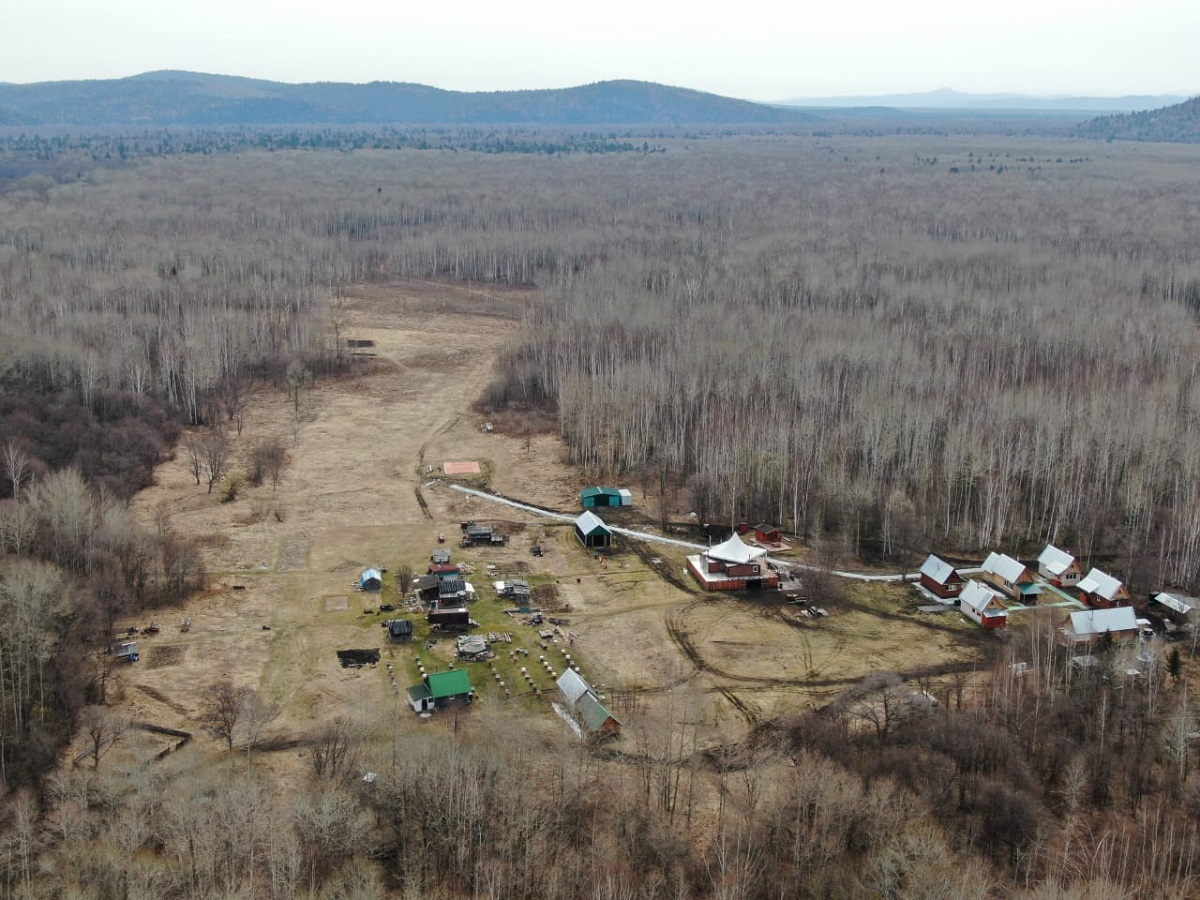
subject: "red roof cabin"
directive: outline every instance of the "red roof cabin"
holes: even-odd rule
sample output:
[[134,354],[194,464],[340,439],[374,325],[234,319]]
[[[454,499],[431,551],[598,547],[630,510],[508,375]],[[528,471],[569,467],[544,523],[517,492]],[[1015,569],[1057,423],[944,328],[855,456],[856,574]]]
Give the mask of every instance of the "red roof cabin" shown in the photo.
[[755,527],[754,532],[756,541],[762,544],[777,545],[782,542],[782,535],[780,529],[774,526],[767,524],[760,524]]
[[941,599],[957,600],[962,590],[964,583],[964,579],[951,564],[930,553],[919,571],[919,584]]

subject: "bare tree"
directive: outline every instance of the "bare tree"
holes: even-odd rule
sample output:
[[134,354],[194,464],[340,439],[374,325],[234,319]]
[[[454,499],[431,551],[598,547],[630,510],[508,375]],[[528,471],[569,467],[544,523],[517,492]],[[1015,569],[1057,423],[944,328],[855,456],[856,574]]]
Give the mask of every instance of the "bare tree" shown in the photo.
[[311,759],[315,776],[319,778],[337,779],[353,764],[358,741],[348,721],[341,716],[323,724],[318,730],[311,746]]
[[89,753],[93,761],[93,767],[98,769],[101,756],[122,736],[129,724],[112,710],[106,707],[93,705],[85,707],[80,715],[80,722],[88,739]]
[[3,460],[11,488],[11,493],[14,500],[20,500],[21,488],[30,475],[30,458],[27,452],[14,440],[10,440],[5,443],[3,451]]
[[212,493],[215,484],[224,477],[228,472],[232,457],[232,448],[229,440],[223,429],[213,428],[204,438],[201,443],[201,456],[203,468],[208,487],[208,493]]
[[205,700],[200,712],[200,720],[205,728],[216,737],[226,743],[227,749],[232,750],[238,726],[243,717],[248,689],[235,687],[233,683],[226,679],[211,685],[207,691]]
[[204,461],[203,438],[198,432],[189,432],[183,439],[182,444],[185,454],[185,464],[189,473],[194,477],[197,487],[201,482],[201,478],[204,473]]

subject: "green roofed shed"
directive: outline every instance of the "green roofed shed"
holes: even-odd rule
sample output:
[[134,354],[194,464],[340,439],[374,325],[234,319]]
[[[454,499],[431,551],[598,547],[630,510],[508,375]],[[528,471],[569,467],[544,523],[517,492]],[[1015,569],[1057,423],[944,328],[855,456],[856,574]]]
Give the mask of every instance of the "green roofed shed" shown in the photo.
[[582,506],[586,509],[602,507],[617,507],[622,505],[622,498],[620,489],[608,487],[592,486],[583,489],[580,494]]
[[428,676],[428,683],[432,697],[436,699],[448,698],[460,695],[469,694],[472,690],[468,673],[464,668],[437,673],[433,673]]

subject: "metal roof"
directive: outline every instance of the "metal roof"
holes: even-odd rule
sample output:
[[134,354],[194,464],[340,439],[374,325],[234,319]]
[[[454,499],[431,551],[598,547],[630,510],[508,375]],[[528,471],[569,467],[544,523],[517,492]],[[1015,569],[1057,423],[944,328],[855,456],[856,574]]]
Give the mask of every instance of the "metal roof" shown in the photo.
[[955,567],[949,563],[930,553],[918,572],[932,579],[936,584],[945,585],[950,577],[955,573]]
[[1187,615],[1197,607],[1197,598],[1186,597],[1175,595],[1165,592],[1160,592],[1153,598],[1159,603],[1177,613],[1181,615]]
[[722,543],[709,548],[704,554],[710,557],[723,562],[738,564],[745,564],[766,555],[767,551],[763,549],[750,547],[744,543],[736,532],[729,539]]
[[1106,609],[1090,609],[1070,613],[1071,628],[1076,635],[1094,635],[1119,631],[1137,631],[1137,625],[1135,613],[1132,607],[1125,606]]
[[1039,566],[1043,566],[1048,571],[1057,576],[1069,569],[1075,562],[1075,558],[1069,554],[1052,545],[1048,544],[1038,558]]
[[1021,562],[1004,554],[992,552],[985,561],[982,567],[985,572],[998,575],[1008,582],[1015,584],[1019,583],[1023,580],[1029,580],[1028,571]]
[[432,697],[441,698],[470,693],[471,687],[468,672],[464,669],[458,669],[444,672],[428,674],[427,684]]
[[1092,568],[1084,579],[1080,581],[1077,587],[1082,592],[1095,594],[1108,600],[1114,600],[1122,589],[1122,582],[1096,568]]
[[621,493],[619,489],[607,487],[593,486],[584,488],[580,493],[581,498],[587,498],[601,496],[619,497]]
[[586,693],[580,698],[577,708],[586,729],[593,733],[601,729],[605,723],[610,719],[617,721],[603,704],[592,693]]
[[591,691],[590,685],[577,673],[571,669],[567,669],[557,678],[556,685],[573,708],[580,698]]
[[612,534],[611,529],[595,514],[589,510],[581,514],[575,521],[575,526],[583,535],[588,536],[600,531],[606,534]]
[[960,596],[960,606],[967,606],[981,614],[995,601],[1000,597],[999,593],[987,587],[976,579],[971,579],[967,583]]

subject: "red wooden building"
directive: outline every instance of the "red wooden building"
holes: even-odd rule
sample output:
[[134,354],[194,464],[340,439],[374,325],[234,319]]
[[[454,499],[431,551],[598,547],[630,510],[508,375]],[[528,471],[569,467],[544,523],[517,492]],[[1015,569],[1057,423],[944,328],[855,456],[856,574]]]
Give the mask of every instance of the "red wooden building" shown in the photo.
[[964,579],[951,564],[930,553],[919,570],[920,584],[939,598],[953,600],[958,598],[964,583]]

